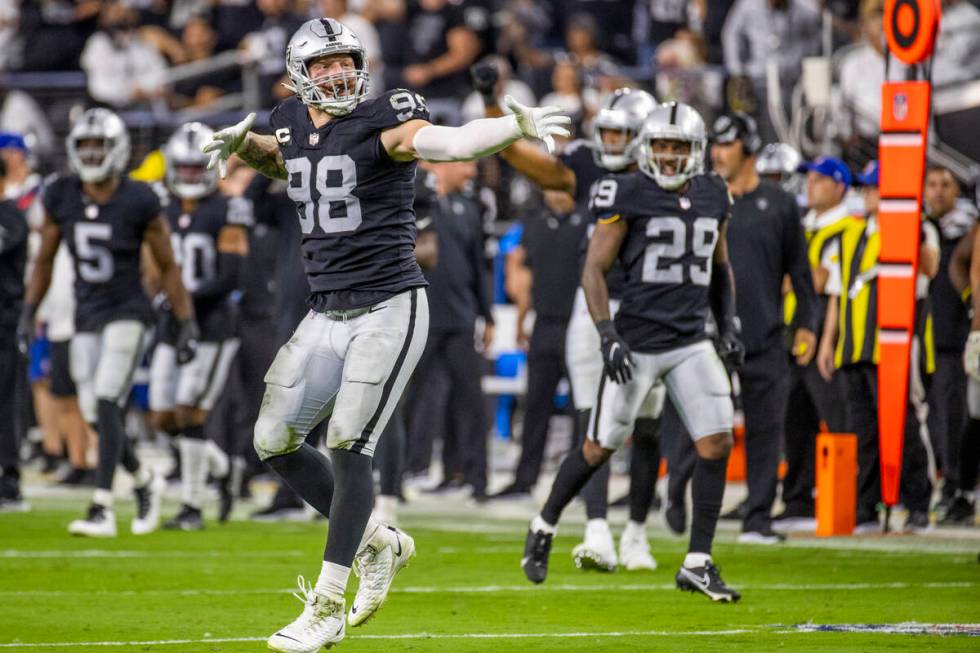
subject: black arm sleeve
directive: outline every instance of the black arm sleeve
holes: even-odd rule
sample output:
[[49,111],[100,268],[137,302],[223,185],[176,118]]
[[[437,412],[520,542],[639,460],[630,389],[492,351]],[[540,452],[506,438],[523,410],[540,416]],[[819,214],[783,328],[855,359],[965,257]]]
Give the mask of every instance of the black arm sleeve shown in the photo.
[[218,258],[218,273],[214,279],[204,282],[192,294],[193,299],[212,299],[219,298],[240,287],[244,257],[238,254],[220,252]]
[[799,328],[807,328],[815,333],[819,333],[817,299],[812,278],[812,274],[809,262],[806,243],[802,227],[799,221],[795,206],[790,206],[783,214],[783,273],[789,275],[797,302],[796,315]]
[[734,279],[730,265],[727,261],[722,263],[713,262],[711,279],[709,289],[709,299],[712,312],[719,327],[719,333],[722,335],[739,330],[736,316],[735,303],[735,290]]

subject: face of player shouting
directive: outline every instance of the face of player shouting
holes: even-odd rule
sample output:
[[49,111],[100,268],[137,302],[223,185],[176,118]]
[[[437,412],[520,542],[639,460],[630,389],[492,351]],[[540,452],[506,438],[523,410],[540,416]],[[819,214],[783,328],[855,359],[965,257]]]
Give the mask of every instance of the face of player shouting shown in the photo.
[[650,144],[650,157],[654,167],[658,167],[661,174],[667,176],[673,176],[683,172],[691,152],[692,146],[691,142],[687,141],[668,139],[653,139]]
[[356,67],[353,57],[348,54],[331,54],[314,58],[307,63],[308,74],[314,84],[320,88],[328,99],[335,100],[344,100],[355,95],[357,86]]

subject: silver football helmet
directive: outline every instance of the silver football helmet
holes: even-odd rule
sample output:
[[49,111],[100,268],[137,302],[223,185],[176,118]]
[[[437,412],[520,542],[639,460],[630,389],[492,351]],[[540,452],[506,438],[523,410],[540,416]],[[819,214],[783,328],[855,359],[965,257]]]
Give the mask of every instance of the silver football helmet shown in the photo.
[[761,175],[778,175],[782,176],[796,173],[799,166],[802,162],[802,157],[793,147],[785,143],[772,143],[765,146],[758,156],[756,163],[756,172]]
[[208,170],[209,155],[202,153],[203,146],[211,141],[214,131],[204,124],[197,122],[183,124],[171,137],[164,147],[163,152],[166,164],[165,180],[168,187],[174,194],[183,199],[199,199],[212,193],[217,189],[219,175],[217,168]]
[[[658,104],[654,97],[646,91],[625,87],[616,90],[603,104],[597,114],[593,124],[594,155],[597,164],[609,170],[620,171],[636,161],[636,139],[645,118]],[[616,143],[606,143],[603,139],[603,131],[616,131],[621,133],[621,140]]]
[[[676,190],[692,177],[704,171],[704,157],[707,139],[704,121],[698,112],[686,103],[670,102],[657,106],[649,115],[644,122],[640,132],[637,163],[641,170],[656,181],[663,189]],[[685,154],[664,154],[654,152],[653,142],[665,140],[690,143],[690,151]],[[673,163],[673,173],[667,174],[664,169],[664,163]]]
[[[123,173],[129,161],[131,151],[129,134],[122,120],[112,111],[102,108],[96,108],[85,111],[73,125],[66,140],[66,147],[70,166],[83,182],[95,183]],[[83,143],[83,141],[99,141],[99,144]]]
[[[335,116],[349,114],[368,93],[369,81],[365,52],[358,37],[347,27],[338,21],[330,18],[307,20],[291,38],[286,50],[286,69],[292,84],[286,86],[296,93],[304,104],[317,108]],[[334,54],[349,54],[354,62],[354,70],[312,78],[309,73],[308,64],[315,58]]]

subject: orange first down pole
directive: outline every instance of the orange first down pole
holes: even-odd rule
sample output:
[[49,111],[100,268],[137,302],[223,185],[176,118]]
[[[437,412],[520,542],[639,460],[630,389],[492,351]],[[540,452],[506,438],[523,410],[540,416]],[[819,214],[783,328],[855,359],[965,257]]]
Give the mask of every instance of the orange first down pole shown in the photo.
[[[878,398],[879,442],[882,500],[889,506],[898,503],[909,376],[909,361],[915,313],[915,284],[918,261],[922,191],[931,100],[931,84],[927,81],[887,82],[882,86],[881,133],[879,144],[879,189],[881,198],[878,217],[881,237],[878,282],[879,394]],[[914,66],[930,58],[939,22],[939,0],[886,0],[884,23],[890,53],[906,64]]]

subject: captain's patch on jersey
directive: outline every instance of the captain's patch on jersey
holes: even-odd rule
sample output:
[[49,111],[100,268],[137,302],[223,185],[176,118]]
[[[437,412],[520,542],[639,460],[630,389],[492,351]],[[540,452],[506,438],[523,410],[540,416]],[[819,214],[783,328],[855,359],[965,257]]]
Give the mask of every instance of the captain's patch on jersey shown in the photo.
[[291,141],[291,137],[290,128],[286,127],[275,130],[275,136],[277,140],[280,144],[285,144]]

